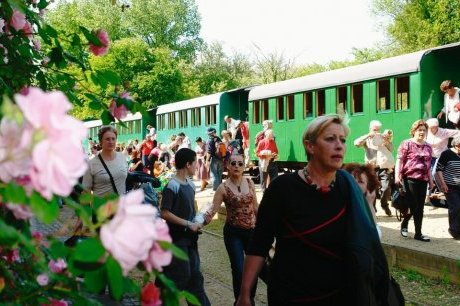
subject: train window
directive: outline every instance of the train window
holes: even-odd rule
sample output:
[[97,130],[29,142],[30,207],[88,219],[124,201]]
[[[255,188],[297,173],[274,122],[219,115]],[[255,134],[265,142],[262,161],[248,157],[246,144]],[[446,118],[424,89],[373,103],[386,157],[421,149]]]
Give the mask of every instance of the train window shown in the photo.
[[284,120],[284,99],[283,97],[279,97],[276,99],[277,111],[277,120],[279,121]]
[[313,93],[311,92],[305,92],[303,95],[303,117],[305,118],[312,117],[313,115],[313,111],[312,113],[313,107]]
[[294,95],[288,95],[287,98],[287,119],[290,120],[295,119],[294,114],[295,114],[294,99]]
[[205,108],[205,114],[206,120],[205,124],[207,125],[211,125],[216,124],[216,105],[210,105]]
[[347,109],[347,86],[337,87],[337,106],[336,104],[338,114],[345,114],[345,113]]
[[397,77],[395,83],[396,83],[395,90],[396,92],[395,97],[396,95],[395,108],[397,110],[405,110],[409,109],[409,79],[408,75],[403,77]]
[[184,110],[179,112],[179,128],[183,128],[187,127],[188,123],[187,116],[187,110]]
[[164,116],[166,115],[162,114],[161,115],[157,115],[157,128],[158,130],[162,130],[165,129],[165,123],[164,118],[165,118]]
[[175,129],[176,127],[175,114],[176,113],[172,112],[168,114],[168,128],[171,129]]
[[361,84],[354,84],[356,85],[352,85],[352,114],[359,113],[363,113],[363,85]]
[[201,108],[195,108],[195,122],[196,126],[201,126]]
[[390,110],[390,81],[388,80],[379,80],[377,83],[377,110],[378,112],[383,111]]
[[192,127],[195,126],[196,126],[195,113],[196,109],[194,108],[195,109],[190,109],[191,116],[190,117],[191,121],[190,123]]
[[268,100],[261,100],[260,103],[261,103],[262,113],[262,120],[268,120],[269,116],[269,113]]
[[317,109],[316,110],[317,116],[319,116],[324,115],[326,111],[325,96],[325,90],[318,90],[316,94],[317,99],[316,100]]
[[260,123],[260,114],[259,110],[260,101],[254,101],[252,102],[253,118],[253,123],[256,124]]

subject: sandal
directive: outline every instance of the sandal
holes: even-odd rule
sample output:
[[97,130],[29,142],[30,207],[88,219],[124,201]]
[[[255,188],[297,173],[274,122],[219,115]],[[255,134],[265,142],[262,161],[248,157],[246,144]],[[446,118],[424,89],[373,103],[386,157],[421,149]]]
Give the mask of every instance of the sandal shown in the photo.
[[406,228],[401,228],[401,232],[400,230],[401,236],[403,236],[405,238],[409,237],[408,236],[408,229]]
[[428,236],[422,235],[416,235],[415,234],[414,239],[417,240],[424,242],[430,242],[430,238]]

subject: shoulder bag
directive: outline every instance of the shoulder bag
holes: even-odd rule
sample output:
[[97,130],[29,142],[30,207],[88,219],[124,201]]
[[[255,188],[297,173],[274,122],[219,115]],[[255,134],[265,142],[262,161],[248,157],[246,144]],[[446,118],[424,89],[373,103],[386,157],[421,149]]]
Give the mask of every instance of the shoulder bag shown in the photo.
[[116,194],[119,194],[114,181],[113,177],[110,172],[108,168],[100,154],[98,154],[98,156],[103,166],[108,174],[109,175],[112,186]]

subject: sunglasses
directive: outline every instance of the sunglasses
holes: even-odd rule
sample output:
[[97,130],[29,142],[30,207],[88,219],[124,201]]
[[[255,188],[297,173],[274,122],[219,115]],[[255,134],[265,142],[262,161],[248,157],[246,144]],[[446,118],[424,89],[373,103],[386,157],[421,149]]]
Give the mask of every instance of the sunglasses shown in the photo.
[[244,163],[240,161],[240,162],[233,161],[229,164],[231,164],[231,166],[236,166],[237,164],[240,168],[241,167],[245,164]]

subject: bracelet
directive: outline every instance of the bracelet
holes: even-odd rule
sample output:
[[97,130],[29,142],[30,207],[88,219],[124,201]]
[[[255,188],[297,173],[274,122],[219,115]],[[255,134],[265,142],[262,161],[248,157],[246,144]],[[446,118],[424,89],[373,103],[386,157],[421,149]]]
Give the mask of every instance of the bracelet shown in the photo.
[[190,227],[190,221],[187,220],[186,223],[187,221],[186,226],[186,228],[189,229]]

